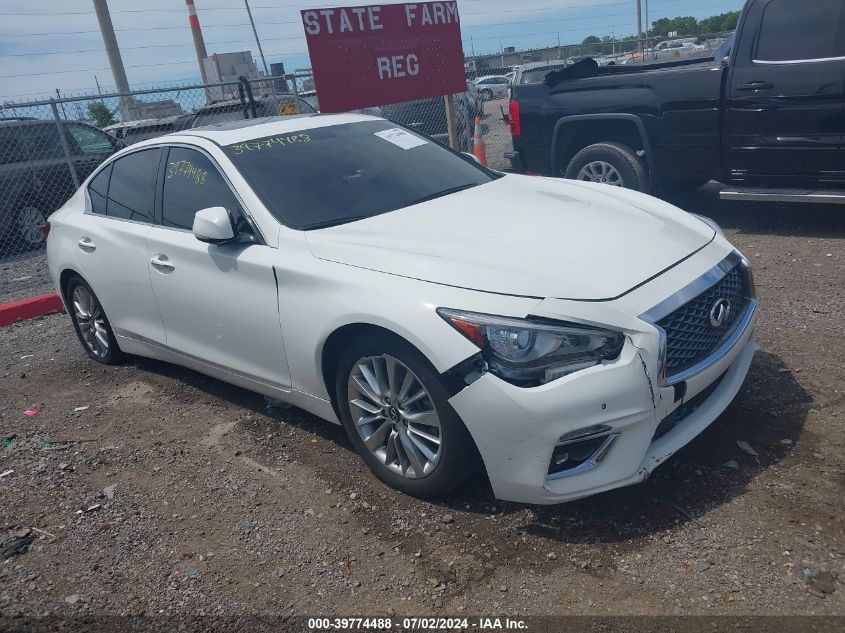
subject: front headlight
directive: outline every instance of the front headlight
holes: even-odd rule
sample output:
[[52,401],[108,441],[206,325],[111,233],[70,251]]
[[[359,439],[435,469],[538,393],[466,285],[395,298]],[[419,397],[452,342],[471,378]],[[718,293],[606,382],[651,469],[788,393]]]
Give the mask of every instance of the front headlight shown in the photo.
[[573,324],[536,321],[495,316],[440,308],[437,313],[458,331],[480,348],[491,372],[513,384],[527,387],[546,383],[576,371],[597,365],[603,361],[617,359],[624,342],[622,333]]

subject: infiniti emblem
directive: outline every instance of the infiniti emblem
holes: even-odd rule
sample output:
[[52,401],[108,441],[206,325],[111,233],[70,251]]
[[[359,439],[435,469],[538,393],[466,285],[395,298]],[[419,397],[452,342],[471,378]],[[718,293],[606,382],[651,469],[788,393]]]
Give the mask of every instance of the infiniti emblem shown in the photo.
[[731,304],[727,299],[721,298],[715,302],[710,311],[710,325],[714,328],[718,328],[722,326],[729,317],[731,310]]

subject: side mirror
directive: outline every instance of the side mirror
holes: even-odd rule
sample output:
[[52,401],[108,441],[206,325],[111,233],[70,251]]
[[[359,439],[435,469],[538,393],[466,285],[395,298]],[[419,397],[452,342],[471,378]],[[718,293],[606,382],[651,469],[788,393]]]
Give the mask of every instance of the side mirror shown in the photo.
[[476,157],[473,153],[467,152],[463,152],[464,155],[470,158],[476,162],[476,163],[481,164],[480,161],[477,156]]
[[235,239],[235,234],[230,214],[224,207],[217,206],[203,209],[199,211],[195,214],[192,231],[196,239],[202,242],[213,244],[220,244]]

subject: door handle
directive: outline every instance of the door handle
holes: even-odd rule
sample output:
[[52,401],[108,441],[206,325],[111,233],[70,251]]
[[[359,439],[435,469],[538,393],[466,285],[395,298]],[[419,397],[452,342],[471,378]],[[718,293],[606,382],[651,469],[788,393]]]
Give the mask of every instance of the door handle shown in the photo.
[[164,254],[159,254],[150,259],[151,265],[155,268],[161,272],[170,272],[175,270],[175,266]]
[[83,237],[77,242],[77,246],[84,252],[89,253],[96,251],[96,246],[94,242],[88,237]]
[[739,85],[735,88],[740,91],[767,90],[773,89],[775,85],[771,82],[765,81],[754,81],[744,84]]

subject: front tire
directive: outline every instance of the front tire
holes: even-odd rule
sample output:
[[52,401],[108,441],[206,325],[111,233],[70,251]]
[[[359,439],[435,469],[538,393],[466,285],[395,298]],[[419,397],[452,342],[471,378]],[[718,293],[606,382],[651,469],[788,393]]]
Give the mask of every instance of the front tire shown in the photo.
[[649,183],[648,172],[643,162],[632,149],[619,143],[604,142],[591,145],[578,152],[571,160],[565,170],[564,177],[570,179],[593,182],[621,187],[647,193],[649,189]]
[[358,453],[377,477],[390,486],[415,497],[430,498],[441,496],[457,488],[476,472],[478,461],[477,452],[469,433],[448,401],[449,394],[439,380],[436,371],[426,359],[407,342],[388,334],[377,334],[356,339],[349,344],[340,357],[336,374],[335,388],[338,407],[347,435]]
[[68,309],[77,335],[83,348],[91,359],[103,364],[110,365],[118,364],[123,358],[123,354],[119,347],[109,321],[99,301],[91,287],[79,276],[74,276],[68,281],[65,294]]

